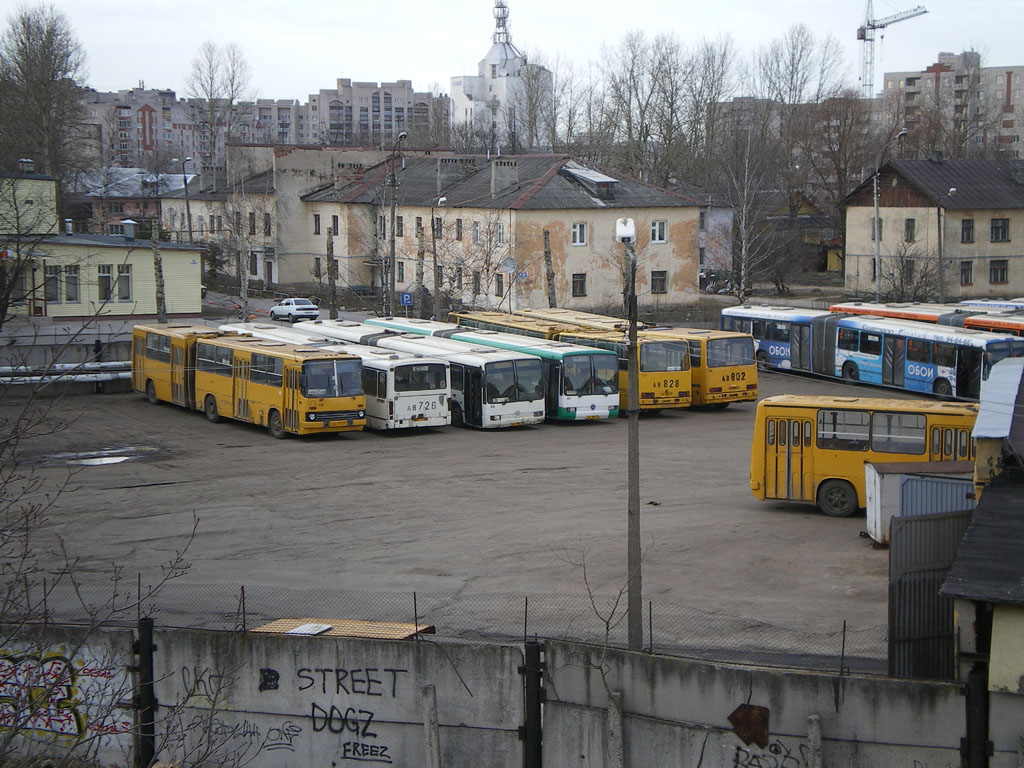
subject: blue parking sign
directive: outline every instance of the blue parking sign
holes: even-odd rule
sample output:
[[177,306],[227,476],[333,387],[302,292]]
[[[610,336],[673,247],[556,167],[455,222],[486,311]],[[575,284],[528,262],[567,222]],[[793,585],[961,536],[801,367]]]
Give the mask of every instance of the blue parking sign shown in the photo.
[[400,306],[413,306],[413,294],[410,292],[399,292],[399,302]]

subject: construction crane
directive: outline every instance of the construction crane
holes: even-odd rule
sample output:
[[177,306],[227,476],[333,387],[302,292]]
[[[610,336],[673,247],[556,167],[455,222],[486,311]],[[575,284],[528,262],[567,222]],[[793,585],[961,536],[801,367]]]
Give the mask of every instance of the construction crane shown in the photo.
[[857,31],[857,39],[864,42],[864,50],[862,73],[862,97],[867,98],[872,98],[874,89],[874,30],[883,29],[891,24],[928,13],[924,6],[918,6],[912,9],[881,18],[873,18],[873,0],[867,0],[867,6],[864,23]]

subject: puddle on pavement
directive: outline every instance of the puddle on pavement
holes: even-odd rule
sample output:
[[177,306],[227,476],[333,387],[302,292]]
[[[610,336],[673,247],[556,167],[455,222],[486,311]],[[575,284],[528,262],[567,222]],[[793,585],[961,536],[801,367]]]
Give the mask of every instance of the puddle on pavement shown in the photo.
[[141,461],[152,461],[163,457],[170,452],[153,446],[135,445],[115,448],[110,448],[87,451],[66,452],[46,454],[41,455],[36,463],[46,466],[62,465],[75,466],[101,466]]

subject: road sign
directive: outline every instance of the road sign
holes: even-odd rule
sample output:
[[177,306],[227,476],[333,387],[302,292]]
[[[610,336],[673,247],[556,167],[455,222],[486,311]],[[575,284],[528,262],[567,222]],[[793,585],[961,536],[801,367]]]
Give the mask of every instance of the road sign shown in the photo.
[[399,302],[400,306],[413,306],[413,294],[410,292],[399,292]]

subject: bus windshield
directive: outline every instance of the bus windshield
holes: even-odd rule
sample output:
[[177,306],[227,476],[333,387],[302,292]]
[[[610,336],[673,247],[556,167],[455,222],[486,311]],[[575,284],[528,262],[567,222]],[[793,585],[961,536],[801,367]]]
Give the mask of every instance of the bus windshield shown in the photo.
[[986,345],[986,365],[989,367],[1002,360],[1011,356],[1011,346],[1009,342],[994,342]]
[[564,358],[562,368],[564,394],[572,395],[612,394],[618,391],[617,357],[610,355],[571,355]]
[[301,389],[304,396],[321,398],[350,396],[362,394],[361,375],[361,360],[320,360],[304,362],[302,368],[302,380]]
[[647,372],[679,371],[689,369],[689,349],[686,341],[658,342],[647,340],[640,345],[640,371]]
[[491,404],[500,404],[535,400],[543,398],[541,366],[540,361],[528,360],[530,361],[510,361],[490,363],[486,367],[486,401]]
[[446,385],[445,366],[439,363],[421,363],[415,364],[398,366],[395,370],[395,392],[404,392],[445,389]]
[[734,338],[714,339],[708,340],[707,351],[707,364],[709,368],[754,364],[754,353],[753,340],[749,338],[738,337]]

